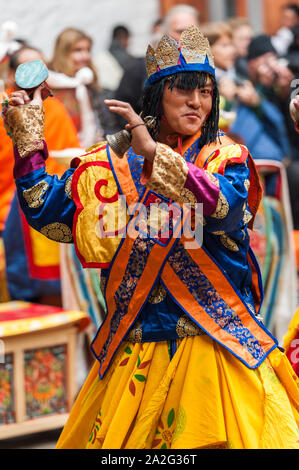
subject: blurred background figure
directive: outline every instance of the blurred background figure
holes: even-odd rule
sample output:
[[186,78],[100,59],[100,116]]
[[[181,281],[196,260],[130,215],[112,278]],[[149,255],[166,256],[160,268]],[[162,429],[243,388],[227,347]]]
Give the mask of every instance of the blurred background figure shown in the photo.
[[226,22],[211,22],[202,25],[202,31],[209,41],[214,58],[216,73],[216,79],[218,84],[220,95],[220,119],[219,123],[222,130],[228,133],[229,131],[229,126],[235,117],[235,113],[233,108],[236,92],[236,72],[235,68],[236,50],[233,41],[233,36],[231,27]]
[[170,9],[165,16],[163,22],[162,28],[162,32],[171,36],[178,42],[182,33],[190,24],[199,25],[200,21],[200,15],[199,11],[195,8],[189,5],[183,4],[179,4]]
[[77,129],[80,141],[83,148],[87,148],[104,139],[106,134],[114,131],[113,119],[107,111],[103,103],[104,97],[99,86],[96,68],[92,62],[91,53],[92,41],[90,37],[82,31],[74,28],[67,28],[60,33],[56,40],[55,46],[52,58],[49,64],[50,74],[47,81],[55,96],[64,103]]
[[125,69],[128,62],[133,56],[128,52],[128,46],[129,48],[131,34],[129,30],[125,25],[119,25],[113,28],[112,35],[112,40],[109,49],[110,53],[114,56],[117,61],[122,68]]
[[283,56],[287,53],[289,47],[293,40],[293,34],[292,30],[299,22],[299,5],[295,3],[288,3],[281,8],[281,27],[271,39],[273,45],[278,55]]
[[113,97],[113,92],[117,89],[126,69],[133,58],[133,57],[128,51],[131,34],[128,28],[124,25],[118,25],[113,28],[111,38],[109,49],[98,52],[95,56],[94,62],[100,77],[100,84],[106,98]]
[[0,91],[3,91],[7,83],[9,67],[9,56],[21,47],[21,41],[16,39],[16,37],[18,30],[18,26],[15,22],[11,21],[6,21],[1,25],[0,32]]
[[[60,263],[59,246],[44,237],[40,237],[39,233],[30,228],[20,211],[15,194],[15,187],[13,175],[14,160],[11,140],[7,135],[1,118],[0,125],[0,162],[5,171],[0,174],[0,198],[1,202],[0,219],[1,229],[5,248],[6,270],[6,277],[9,295],[11,300],[25,300],[61,306]],[[78,151],[82,152],[75,127],[63,104],[57,99],[53,97],[44,100],[45,118],[45,131],[47,135],[49,152],[69,150],[73,155]],[[23,46],[9,57],[9,82],[14,86],[6,90],[8,94],[17,88],[14,82],[15,72],[19,64],[33,60],[44,60],[42,53],[38,50],[30,46]],[[48,173],[62,175],[67,166],[60,165],[51,155],[46,162]]]
[[[164,34],[168,34],[178,41],[183,30],[187,28],[191,24],[199,25],[199,11],[189,5],[181,4],[170,9],[164,18],[159,19],[153,23],[151,31],[151,37],[150,42],[154,48]],[[147,78],[145,63],[145,58],[141,57],[128,61],[127,67],[114,96],[118,100],[130,103],[134,110],[139,114],[141,110],[141,104],[144,84]],[[122,129],[126,122],[119,116],[117,116],[118,128]]]
[[157,44],[161,38],[163,34],[163,19],[161,18],[159,18],[153,23],[151,31],[151,37],[150,42],[154,48]]
[[[294,125],[290,126],[290,120],[287,103],[291,82],[294,77],[291,71],[282,63],[278,61],[276,52],[268,35],[263,34],[254,37],[249,45],[247,60],[247,77],[239,77],[236,91],[237,105],[243,106],[238,109],[237,121],[232,126],[232,131],[240,133],[255,158],[272,158],[281,161],[290,156],[291,152],[290,141],[290,135],[295,134]],[[244,124],[244,116],[249,117],[255,122],[259,130]],[[265,146],[264,138],[268,142]]]
[[248,48],[251,41],[254,35],[253,29],[250,23],[247,18],[236,17],[228,19],[228,25],[230,26],[232,35],[232,39],[235,49],[235,65],[236,74],[238,75],[247,76],[247,62]]
[[293,38],[293,39],[289,47],[285,56],[284,56],[287,62],[287,64],[290,70],[291,70],[297,80],[299,77],[299,23],[292,28]]
[[208,38],[214,58],[216,73],[216,80],[220,86],[222,78],[229,78],[234,81],[236,75],[234,65],[235,65],[236,49],[233,40],[232,28],[225,22],[213,22],[202,25],[201,29],[204,35]]

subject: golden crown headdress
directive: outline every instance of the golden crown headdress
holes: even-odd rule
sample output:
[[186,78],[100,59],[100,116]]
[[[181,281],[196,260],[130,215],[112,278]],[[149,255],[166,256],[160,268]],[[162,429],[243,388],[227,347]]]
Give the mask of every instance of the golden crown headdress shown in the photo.
[[204,71],[215,76],[215,67],[213,58],[208,40],[195,25],[190,25],[182,34],[178,43],[168,35],[164,35],[158,43],[156,50],[149,44],[146,55],[146,67],[148,78],[146,85],[147,86],[162,78],[178,72],[195,71]]

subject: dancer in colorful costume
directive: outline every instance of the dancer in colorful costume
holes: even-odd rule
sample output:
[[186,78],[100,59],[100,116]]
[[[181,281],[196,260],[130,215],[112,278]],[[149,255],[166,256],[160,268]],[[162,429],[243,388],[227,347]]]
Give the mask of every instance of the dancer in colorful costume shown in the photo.
[[[251,226],[261,198],[259,179],[252,158],[245,147],[237,144],[218,131],[218,92],[214,74],[214,66],[208,42],[194,25],[184,31],[178,44],[167,36],[163,37],[155,50],[149,46],[147,53],[148,80],[145,86],[143,116],[155,117],[155,128],[147,129],[144,122],[126,102],[107,101],[108,109],[125,117],[132,136],[131,147],[123,158],[118,157],[107,142],[103,142],[72,162],[72,166],[60,179],[47,175],[43,162],[47,153],[42,132],[42,112],[39,89],[31,102],[24,91],[12,94],[7,119],[13,139],[16,162],[14,172],[21,206],[30,224],[45,235],[60,242],[75,243],[77,253],[83,267],[101,267],[104,293],[107,308],[106,317],[91,346],[97,359],[80,393],[58,442],[57,448],[194,448],[211,447],[234,448],[298,448],[299,399],[298,380],[286,357],[279,349],[276,339],[266,330],[258,314],[263,295],[259,269],[249,245],[248,230]],[[35,127],[20,128],[19,124],[28,112]],[[116,209],[117,230],[110,228],[112,209]],[[196,221],[196,203],[203,203],[203,216]],[[158,217],[151,217],[152,207],[158,207]],[[203,244],[196,233],[203,229]],[[127,209],[123,215],[124,196]],[[162,226],[154,221],[161,218]]]

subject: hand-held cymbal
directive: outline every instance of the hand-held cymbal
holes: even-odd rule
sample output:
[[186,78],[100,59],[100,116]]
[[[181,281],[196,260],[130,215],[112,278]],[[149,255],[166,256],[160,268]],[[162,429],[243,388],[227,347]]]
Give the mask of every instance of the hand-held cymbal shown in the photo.
[[39,86],[44,83],[45,84],[44,89],[42,93],[42,98],[43,100],[52,95],[50,90],[46,83],[49,73],[48,68],[42,60],[33,60],[20,64],[17,69],[15,75],[15,81],[18,87],[27,91],[28,95],[32,98],[34,90]]
[[34,60],[32,61],[26,62],[19,65],[16,71],[15,76],[15,81],[19,88],[24,89],[30,89],[35,88],[41,84],[47,79],[49,75],[48,68],[42,60]]

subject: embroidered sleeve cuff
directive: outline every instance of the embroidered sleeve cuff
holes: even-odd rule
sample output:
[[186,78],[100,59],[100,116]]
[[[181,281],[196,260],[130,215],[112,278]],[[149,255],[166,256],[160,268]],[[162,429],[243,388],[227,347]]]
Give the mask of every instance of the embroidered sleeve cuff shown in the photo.
[[181,193],[184,187],[188,173],[188,167],[184,158],[179,154],[175,152],[168,146],[157,142],[155,158],[152,166],[152,170],[150,175],[146,182],[147,187],[167,198],[177,201],[179,201]]
[[47,146],[45,141],[43,141],[43,151],[38,151],[29,157],[23,158],[20,155],[17,146],[14,146],[14,151],[15,163],[13,173],[14,179],[18,179],[36,170],[45,166],[45,161],[48,157],[48,153]]
[[8,107],[7,118],[8,129],[11,134],[13,143],[18,149],[19,156],[23,158],[30,156],[43,149],[44,129],[44,117],[45,115],[43,106],[27,104],[25,105]]

